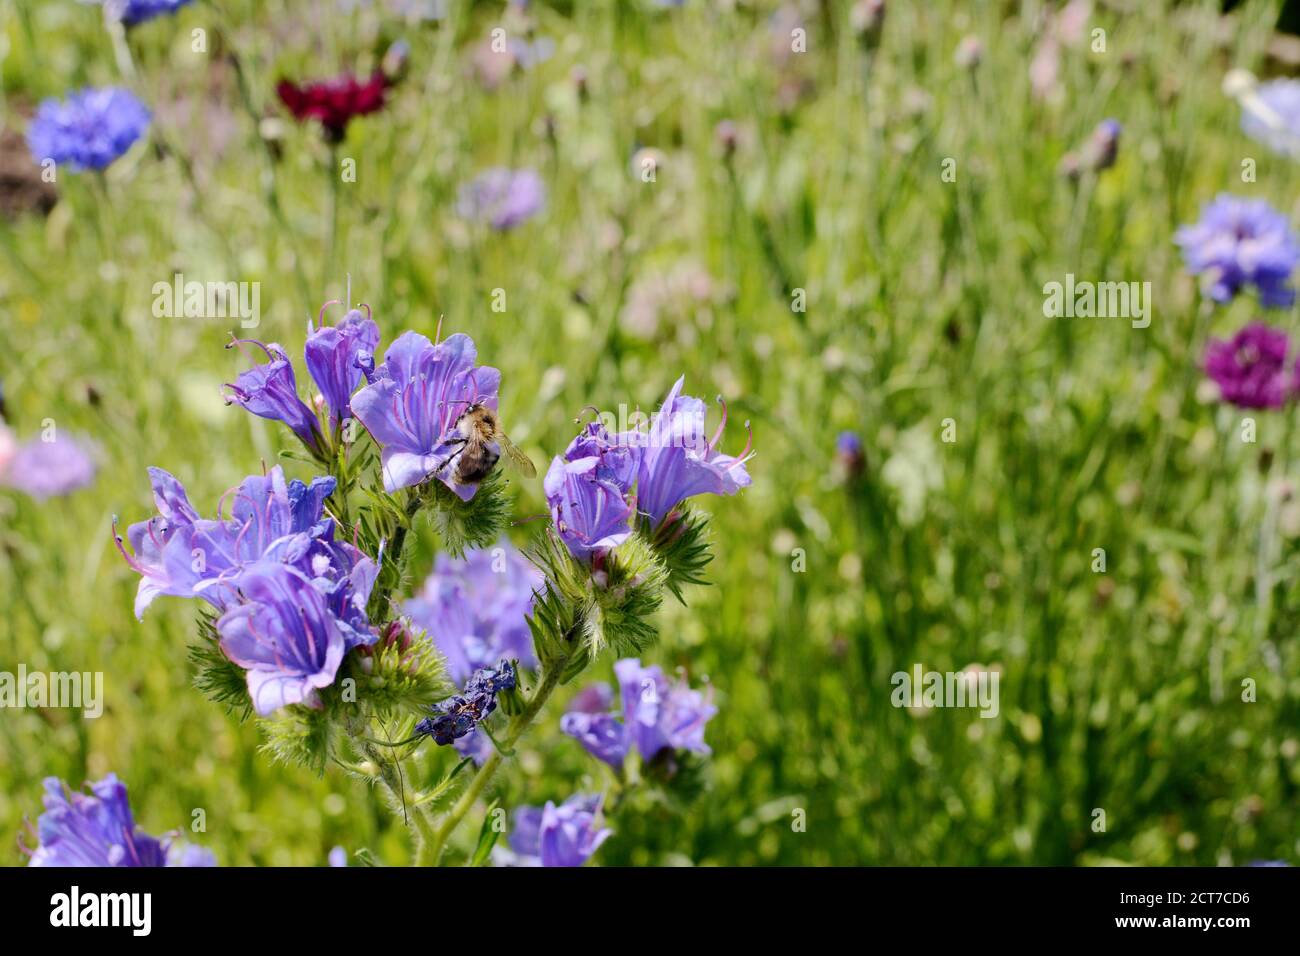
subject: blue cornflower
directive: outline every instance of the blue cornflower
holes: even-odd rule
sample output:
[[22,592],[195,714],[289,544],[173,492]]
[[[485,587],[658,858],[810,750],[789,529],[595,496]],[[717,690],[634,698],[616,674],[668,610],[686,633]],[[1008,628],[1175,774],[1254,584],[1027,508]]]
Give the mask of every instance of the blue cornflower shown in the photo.
[[1280,78],[1254,86],[1242,100],[1243,110],[1241,124],[1243,131],[1252,138],[1268,146],[1278,153],[1294,159],[1300,159],[1300,79]]
[[48,99],[42,102],[28,128],[28,144],[37,164],[51,160],[74,171],[104,169],[123,154],[145,133],[150,121],[149,111],[129,90],[118,88],[88,88],[69,94],[67,101]]
[[137,829],[131,811],[126,787],[111,773],[103,779],[89,784],[90,793],[70,792],[57,777],[44,779],[44,812],[38,821],[39,846],[32,852],[29,865],[43,867],[126,867],[215,866],[215,861],[211,853],[196,846],[173,842],[170,836],[158,839]]
[[1217,302],[1228,302],[1246,285],[1255,285],[1262,306],[1290,307],[1296,294],[1288,281],[1300,259],[1300,250],[1286,217],[1262,200],[1248,200],[1222,194],[1204,207],[1200,222],[1180,228],[1175,235],[1175,242],[1182,248],[1189,272],[1205,276],[1208,295]]
[[108,18],[122,22],[125,26],[134,26],[155,18],[176,13],[180,8],[189,4],[193,0],[83,0],[83,2],[97,2],[102,5]]

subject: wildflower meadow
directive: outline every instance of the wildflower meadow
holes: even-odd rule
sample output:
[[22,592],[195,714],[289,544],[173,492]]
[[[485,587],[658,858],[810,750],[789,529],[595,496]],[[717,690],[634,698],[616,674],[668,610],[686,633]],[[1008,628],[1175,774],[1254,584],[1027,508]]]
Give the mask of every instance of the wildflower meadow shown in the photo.
[[1279,1],[510,0],[0,0],[0,861],[8,866],[1247,866],[1300,860],[1300,331],[1300,44]]

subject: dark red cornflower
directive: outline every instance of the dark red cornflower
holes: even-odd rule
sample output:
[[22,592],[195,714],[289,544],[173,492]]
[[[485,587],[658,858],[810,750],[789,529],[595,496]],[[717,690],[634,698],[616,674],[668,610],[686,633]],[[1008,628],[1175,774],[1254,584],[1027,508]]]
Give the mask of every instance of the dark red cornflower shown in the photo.
[[277,86],[278,96],[298,121],[314,119],[320,122],[329,141],[341,142],[351,118],[376,112],[383,108],[390,81],[377,69],[364,83],[351,74],[344,74],[330,79],[310,82],[299,85],[283,79]]

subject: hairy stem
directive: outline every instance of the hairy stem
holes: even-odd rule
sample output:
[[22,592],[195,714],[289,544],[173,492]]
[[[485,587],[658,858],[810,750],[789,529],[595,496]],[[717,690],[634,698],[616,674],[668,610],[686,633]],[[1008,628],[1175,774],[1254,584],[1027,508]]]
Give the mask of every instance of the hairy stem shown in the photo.
[[565,660],[561,659],[543,673],[541,682],[521,713],[512,719],[500,741],[500,749],[495,749],[479,769],[463,794],[434,833],[432,844],[416,860],[422,865],[437,865],[445,848],[446,841],[479,798],[503,759],[501,749],[511,750],[536,717],[558,685],[560,676],[564,669]]

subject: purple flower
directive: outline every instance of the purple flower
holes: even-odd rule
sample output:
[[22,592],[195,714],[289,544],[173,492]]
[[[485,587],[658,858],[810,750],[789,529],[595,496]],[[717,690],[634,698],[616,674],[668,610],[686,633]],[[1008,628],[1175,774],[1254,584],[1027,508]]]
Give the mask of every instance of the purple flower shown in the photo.
[[157,17],[176,13],[180,8],[189,4],[193,0],[102,0],[107,16],[120,21],[129,26],[134,26]]
[[1243,112],[1241,124],[1243,131],[1252,138],[1293,159],[1300,159],[1300,80],[1289,78],[1279,78],[1260,84],[1254,88],[1251,95],[1242,100]]
[[0,481],[39,500],[66,495],[90,485],[95,478],[97,466],[90,446],[82,440],[63,434],[55,436],[52,440],[33,439],[15,448],[8,457],[7,465],[0,464]]
[[90,793],[71,792],[55,776],[44,779],[44,812],[38,820],[39,847],[33,851],[28,865],[46,867],[125,867],[214,866],[215,862],[210,852],[185,844],[173,843],[169,836],[161,840],[137,830],[130,809],[126,787],[111,773],[103,779],[89,784]]
[[359,633],[331,612],[325,595],[314,585],[312,579],[292,566],[265,560],[246,568],[238,577],[238,587],[244,602],[227,610],[217,622],[221,649],[232,662],[245,669],[249,693],[258,714],[265,716],[282,707],[302,703],[314,705],[317,690],[331,685],[344,655],[353,646],[372,642],[375,635]]
[[456,444],[449,444],[455,422],[470,404],[481,403],[495,412],[501,373],[493,367],[475,367],[476,350],[471,337],[457,333],[436,346],[421,334],[407,331],[388,347],[383,364],[375,369],[372,382],[352,397],[352,411],[382,448],[384,488],[390,492],[418,484],[435,475],[464,500],[472,499],[477,486],[456,484],[452,478]]
[[685,681],[671,684],[658,666],[643,668],[638,659],[622,659],[614,665],[619,684],[622,720],[607,712],[613,696],[607,685],[596,685],[580,694],[561,721],[561,731],[578,740],[594,756],[617,769],[621,766],[628,752],[635,746],[644,761],[651,761],[663,750],[684,750],[706,755],[711,751],[704,740],[705,725],[718,712],[709,695],[689,688]]
[[581,561],[592,562],[627,539],[632,533],[631,519],[636,508],[626,498],[624,490],[612,481],[601,478],[601,458],[593,456],[570,461],[558,456],[553,460],[544,480],[544,490],[556,530],[572,554]]
[[702,400],[680,394],[684,381],[684,377],[677,380],[652,422],[648,433],[640,436],[643,445],[640,456],[636,489],[638,510],[649,517],[653,526],[658,526],[681,501],[698,494],[733,494],[752,483],[744,465],[751,458],[752,436],[739,457],[727,456],[716,449],[728,419],[725,403],[721,422],[710,441],[705,441],[703,435],[706,407]]
[[368,307],[366,316],[356,309],[349,311],[337,326],[322,325],[309,331],[305,347],[305,357],[308,370],[329,407],[331,425],[337,427],[352,415],[350,404],[352,394],[360,383],[364,364],[372,364],[374,351],[378,344],[380,335],[378,325],[368,316]]
[[123,154],[145,133],[150,121],[150,114],[143,104],[128,90],[121,88],[88,88],[69,94],[65,102],[49,99],[42,102],[28,128],[28,146],[38,164],[50,159],[75,171],[104,169]]
[[1262,305],[1288,307],[1294,302],[1295,292],[1287,283],[1300,257],[1300,251],[1286,218],[1262,200],[1245,200],[1223,193],[1205,207],[1198,223],[1180,228],[1175,235],[1175,242],[1182,247],[1185,260],[1191,274],[1204,274],[1210,297],[1219,302],[1229,302],[1244,285],[1255,285]]
[[1257,409],[1280,408],[1295,395],[1300,386],[1300,369],[1287,332],[1259,323],[1251,323],[1228,340],[1212,339],[1206,349],[1205,372],[1219,387],[1223,399],[1239,407]]
[[584,864],[613,832],[607,828],[597,828],[596,821],[601,809],[602,798],[594,795],[576,794],[558,806],[548,801],[543,808],[524,806],[516,810],[508,842],[511,850],[517,857],[509,861],[519,865],[540,865],[544,867],[576,867]]
[[837,458],[841,466],[848,475],[855,476],[861,473],[865,466],[865,454],[864,447],[861,437],[854,431],[843,431],[837,436],[836,449]]
[[231,390],[226,404],[238,404],[253,414],[263,418],[282,422],[288,426],[314,456],[322,460],[328,460],[327,446],[316,414],[299,398],[293,366],[282,348],[274,342],[268,345],[252,340],[234,339],[226,348],[250,343],[263,350],[269,361],[255,366],[240,374],[234,383],[228,383],[225,387]]
[[461,188],[457,208],[458,214],[467,219],[488,222],[493,228],[503,231],[512,229],[531,218],[540,211],[545,202],[545,187],[537,173],[528,169],[514,170],[496,167],[485,171]]
[[544,578],[505,538],[491,549],[470,550],[462,560],[439,554],[420,595],[406,602],[401,610],[428,633],[446,658],[451,679],[460,685],[476,669],[514,658],[528,668],[534,665],[530,632],[526,619],[533,606],[534,592],[544,587]]
[[[230,515],[224,515],[220,503],[215,521],[199,517],[180,482],[164,469],[148,469],[159,515],[129,527],[127,535],[133,554],[128,554],[115,533],[116,544],[130,567],[142,576],[134,608],[139,618],[158,595],[202,598],[222,612],[235,597],[238,575],[243,568],[266,557],[296,565],[328,591],[337,613],[355,627],[360,628],[355,603],[359,594],[368,594],[378,566],[350,545],[333,540],[333,520],[324,516],[324,501],[336,486],[333,477],[316,477],[309,486],[297,480],[286,483],[282,469],[277,465],[264,476],[251,476],[222,497],[230,500]],[[349,590],[345,594],[341,581],[346,580]]]

